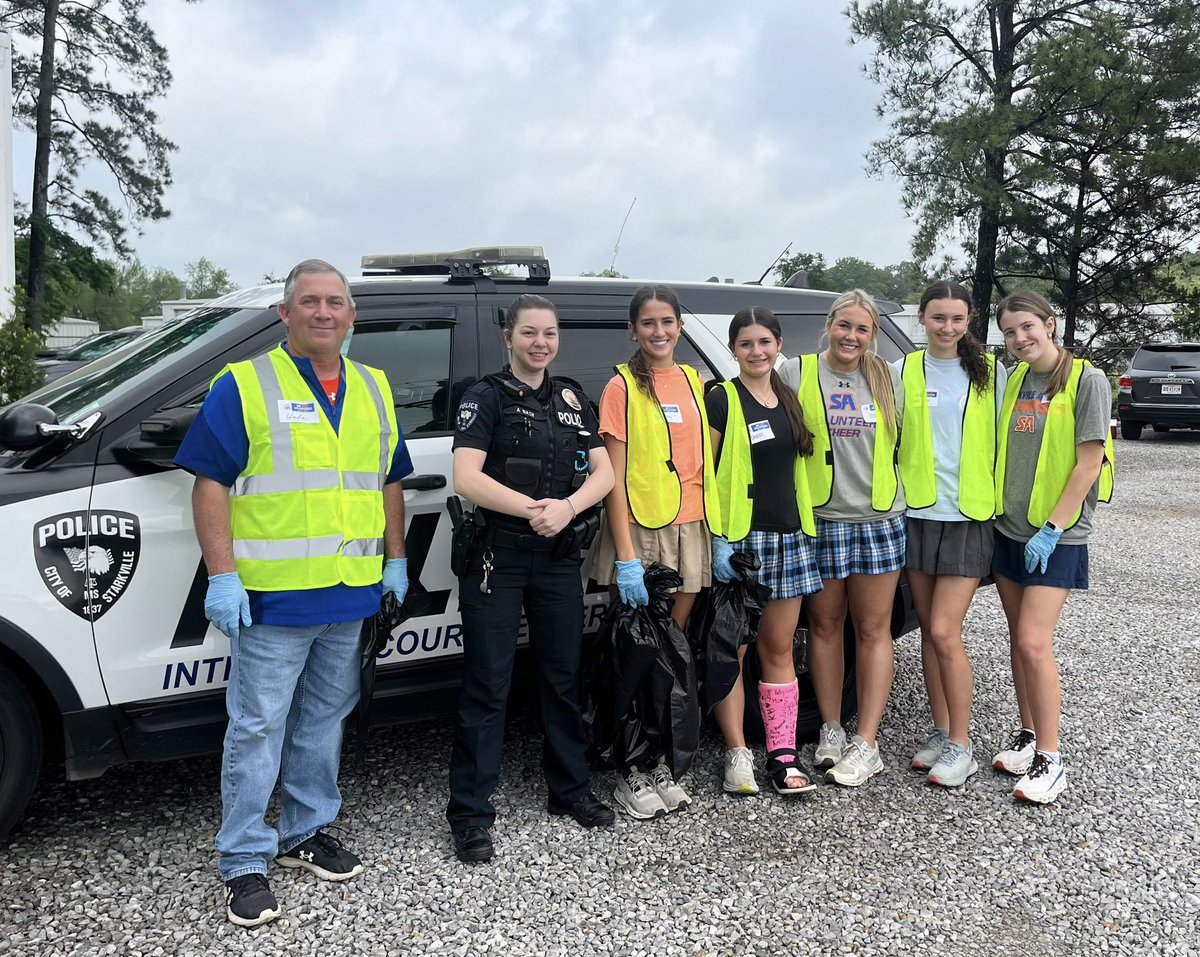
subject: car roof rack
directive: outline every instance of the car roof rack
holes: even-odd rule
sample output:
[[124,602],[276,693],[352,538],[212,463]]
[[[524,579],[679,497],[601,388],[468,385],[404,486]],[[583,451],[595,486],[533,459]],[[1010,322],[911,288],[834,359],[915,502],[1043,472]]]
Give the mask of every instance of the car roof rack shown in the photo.
[[517,246],[475,247],[460,250],[425,253],[364,255],[361,259],[363,275],[448,275],[451,282],[473,282],[476,278],[485,277],[484,268],[510,265],[525,266],[528,270],[528,282],[542,284],[550,280],[550,267],[541,245]]

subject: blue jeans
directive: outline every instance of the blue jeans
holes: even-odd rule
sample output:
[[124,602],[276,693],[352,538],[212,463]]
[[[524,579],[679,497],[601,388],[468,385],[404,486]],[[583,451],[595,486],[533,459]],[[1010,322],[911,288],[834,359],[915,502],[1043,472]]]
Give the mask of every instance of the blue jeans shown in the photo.
[[[226,699],[229,721],[224,741],[221,788],[223,809],[222,825],[215,842],[220,874],[224,882],[251,873],[265,874],[271,859],[303,842],[336,818],[342,802],[337,783],[344,720],[359,699],[361,621],[302,627],[259,625],[242,628],[239,636],[231,641],[232,666]],[[278,779],[281,792],[278,832],[265,824],[264,815]]]

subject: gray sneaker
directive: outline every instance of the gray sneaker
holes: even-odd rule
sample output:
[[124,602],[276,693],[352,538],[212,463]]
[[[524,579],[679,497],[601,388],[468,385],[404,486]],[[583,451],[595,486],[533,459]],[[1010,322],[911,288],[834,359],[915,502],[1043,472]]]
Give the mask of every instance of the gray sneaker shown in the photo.
[[655,791],[668,813],[687,807],[691,803],[691,799],[681,786],[675,781],[669,768],[665,763],[660,763],[649,773]]
[[948,732],[940,728],[935,727],[929,735],[926,744],[913,756],[912,765],[914,769],[927,772],[938,762],[948,741]]
[[847,737],[844,730],[838,722],[826,722],[821,726],[819,739],[814,754],[814,765],[818,768],[828,768],[834,766],[841,758],[847,746]]
[[952,741],[947,741],[941,756],[927,774],[929,783],[946,787],[960,787],[966,783],[967,779],[978,771],[978,764],[973,755],[973,749],[969,742],[966,748]]
[[859,786],[866,783],[869,779],[883,770],[884,766],[879,754],[878,746],[871,746],[860,735],[854,735],[839,761],[826,774],[826,779],[845,786]]
[[1021,728],[1014,732],[1008,747],[997,753],[993,760],[993,766],[996,770],[1015,775],[1024,775],[1032,765],[1036,748],[1036,741],[1035,734],[1031,729]]
[[614,791],[614,800],[627,815],[636,819],[646,820],[665,815],[667,811],[655,788],[653,781],[649,774],[633,769],[622,775],[618,774]]

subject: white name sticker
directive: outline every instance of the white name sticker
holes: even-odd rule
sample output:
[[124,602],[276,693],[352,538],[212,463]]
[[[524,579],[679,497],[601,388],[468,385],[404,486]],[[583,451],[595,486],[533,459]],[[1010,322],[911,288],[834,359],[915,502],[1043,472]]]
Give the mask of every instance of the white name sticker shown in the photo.
[[876,415],[876,407],[873,403],[861,405],[861,411],[864,421],[869,424],[875,424],[877,420]]
[[927,389],[927,403],[930,408],[938,407],[938,389]]
[[749,436],[751,445],[756,444],[773,439],[774,435],[770,422],[766,420],[748,423]]
[[667,423],[678,424],[682,424],[683,420],[681,410],[679,404],[663,404],[661,407]]
[[316,401],[299,402],[284,400],[278,400],[279,422],[288,423],[315,424],[319,422],[319,415]]

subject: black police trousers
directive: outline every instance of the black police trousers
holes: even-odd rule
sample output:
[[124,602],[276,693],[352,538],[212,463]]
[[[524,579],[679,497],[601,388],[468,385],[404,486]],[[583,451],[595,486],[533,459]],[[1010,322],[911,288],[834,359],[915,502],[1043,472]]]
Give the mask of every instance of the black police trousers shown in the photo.
[[463,639],[464,676],[450,766],[450,798],[446,815],[453,833],[472,827],[491,827],[496,815],[490,799],[499,778],[507,700],[510,688],[521,614],[524,608],[537,675],[537,685],[544,732],[543,769],[550,796],[571,803],[588,792],[589,776],[578,695],[583,617],[583,596],[578,552],[554,562],[547,550],[528,550],[496,545],[494,551],[490,596],[481,592],[482,572],[471,571],[459,578]]

